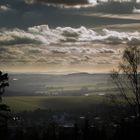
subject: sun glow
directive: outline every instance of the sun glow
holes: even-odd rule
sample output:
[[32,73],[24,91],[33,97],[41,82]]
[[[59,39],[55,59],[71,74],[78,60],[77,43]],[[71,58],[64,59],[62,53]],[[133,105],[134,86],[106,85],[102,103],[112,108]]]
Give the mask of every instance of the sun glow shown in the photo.
[[95,3],[96,3],[96,0],[88,0],[88,1],[90,4]]

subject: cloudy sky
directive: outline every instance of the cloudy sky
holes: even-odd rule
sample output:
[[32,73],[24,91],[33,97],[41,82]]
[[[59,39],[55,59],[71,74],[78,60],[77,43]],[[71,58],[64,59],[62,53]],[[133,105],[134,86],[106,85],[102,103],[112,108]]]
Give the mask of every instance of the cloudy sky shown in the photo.
[[[0,3],[0,69],[5,71],[20,72],[50,72],[55,73],[84,72],[108,72],[115,67],[116,67],[121,58],[123,50],[128,44],[140,43],[140,16],[139,3],[135,4],[129,2],[125,3],[119,3],[114,11],[114,5],[107,2],[106,1],[98,3],[94,0],[23,0],[1,0]],[[119,6],[120,10],[117,10]]]

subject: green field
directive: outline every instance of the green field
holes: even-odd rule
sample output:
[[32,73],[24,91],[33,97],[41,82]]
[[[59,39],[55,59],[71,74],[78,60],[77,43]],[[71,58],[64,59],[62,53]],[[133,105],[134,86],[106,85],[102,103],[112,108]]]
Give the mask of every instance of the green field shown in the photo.
[[58,111],[63,110],[63,111],[66,110],[84,110],[82,111],[92,108],[93,105],[101,104],[103,103],[108,104],[108,101],[105,96],[93,95],[91,96],[10,96],[12,97],[8,96],[3,98],[3,103],[4,103],[10,106],[11,110],[16,111],[33,110],[40,108],[41,109],[45,109],[60,110]]
[[[27,110],[31,111],[40,108],[40,109],[44,109],[60,111],[82,111],[87,112],[93,109],[93,108],[101,110],[101,105],[104,109],[104,106],[108,106],[112,105],[112,102],[106,97],[111,94],[117,95],[116,94],[118,93],[115,86],[110,79],[110,76],[106,74],[95,74],[79,73],[77,74],[62,75],[32,74],[11,74],[10,77],[10,86],[7,88],[3,98],[3,103],[4,103],[10,106],[11,110],[16,111],[22,111]],[[15,80],[12,79],[17,79]]]

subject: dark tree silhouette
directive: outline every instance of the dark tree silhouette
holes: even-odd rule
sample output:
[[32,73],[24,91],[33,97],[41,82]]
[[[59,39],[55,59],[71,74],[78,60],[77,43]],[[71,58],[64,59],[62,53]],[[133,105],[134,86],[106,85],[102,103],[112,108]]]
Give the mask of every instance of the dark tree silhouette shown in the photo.
[[0,70],[0,103],[2,100],[2,96],[5,91],[5,87],[8,86],[9,86],[8,78],[8,74],[6,73],[3,74]]
[[114,72],[111,73],[111,77],[117,86],[121,94],[120,94],[127,102],[132,108],[135,113],[136,116],[140,116],[140,75],[139,71],[140,61],[140,47],[137,46],[139,45],[131,45],[125,49],[122,57],[122,61],[120,63],[118,67],[118,69],[112,71]]
[[1,130],[0,133],[0,135],[3,131],[1,129],[4,129],[2,128],[6,129],[7,127],[7,121],[9,117],[9,115],[8,115],[10,111],[9,107],[6,105],[2,103],[2,96],[5,91],[5,87],[8,86],[9,86],[8,79],[8,74],[7,73],[3,73],[0,71],[0,130]]

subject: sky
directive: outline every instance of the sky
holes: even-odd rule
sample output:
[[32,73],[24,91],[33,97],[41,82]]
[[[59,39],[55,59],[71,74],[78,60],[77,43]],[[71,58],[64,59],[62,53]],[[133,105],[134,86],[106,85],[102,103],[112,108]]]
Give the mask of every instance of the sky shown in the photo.
[[31,72],[62,73],[82,72],[99,73],[110,72],[114,68],[116,68],[121,58],[124,49],[130,44],[140,43],[140,9],[139,1],[135,4],[128,2],[115,5],[109,3],[105,0],[99,3],[94,0],[23,0],[0,0],[0,69],[4,71],[13,72]]

